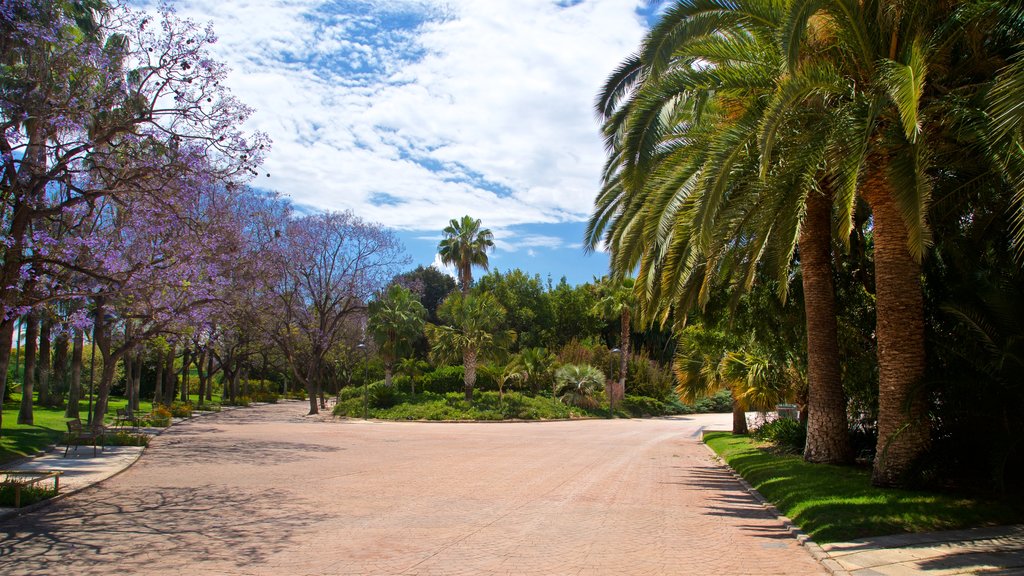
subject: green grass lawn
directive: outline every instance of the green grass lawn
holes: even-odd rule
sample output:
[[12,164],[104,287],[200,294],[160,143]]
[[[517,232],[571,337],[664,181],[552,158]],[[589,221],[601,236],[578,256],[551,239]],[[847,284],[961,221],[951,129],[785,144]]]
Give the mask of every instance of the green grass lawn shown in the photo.
[[1018,501],[1012,503],[931,492],[874,488],[870,484],[870,470],[854,467],[808,464],[799,455],[776,455],[752,438],[722,433],[707,433],[705,440],[726,462],[772,503],[818,543],[845,541],[859,538],[909,532],[921,532],[1013,523],[1024,521],[1024,502]]
[[[2,436],[0,436],[0,464],[26,456],[35,454],[43,450],[48,446],[62,442],[67,428],[63,408],[44,408],[35,406],[33,416],[33,425],[18,425],[17,420],[21,398],[19,393],[13,393],[11,402],[3,404]],[[108,402],[108,409],[104,421],[108,426],[114,423],[117,408],[124,408],[127,404],[127,399],[119,397],[111,397]],[[143,415],[148,414],[152,411],[152,402],[141,400],[139,413]],[[87,399],[81,403],[81,418],[84,422],[88,416],[88,403]],[[207,405],[219,405],[220,397],[216,394],[212,403],[203,402]],[[199,399],[193,394],[190,398],[194,405]]]
[[36,407],[33,416],[34,425],[17,425],[17,418],[19,410],[20,394],[14,394],[14,402],[4,403],[3,408],[2,437],[0,437],[0,464],[25,456],[37,453],[44,449],[49,445],[56,444],[62,440],[66,429],[64,413],[64,408],[52,409]]

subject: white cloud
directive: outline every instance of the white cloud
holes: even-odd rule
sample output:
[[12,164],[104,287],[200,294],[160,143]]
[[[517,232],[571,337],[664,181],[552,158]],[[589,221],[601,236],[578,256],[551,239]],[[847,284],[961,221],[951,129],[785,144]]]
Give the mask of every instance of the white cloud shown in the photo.
[[[641,40],[645,28],[634,12],[646,0],[599,0],[563,7],[550,0],[379,0],[338,4],[319,0],[253,0],[238,2],[183,1],[178,11],[201,21],[211,21],[221,39],[214,52],[234,69],[228,81],[239,97],[257,109],[250,127],[268,132],[275,144],[258,185],[278,189],[298,203],[326,209],[353,209],[362,216],[404,230],[440,230],[451,218],[470,213],[494,231],[503,250],[561,246],[562,239],[502,237],[501,231],[515,225],[585,220],[598,187],[603,151],[591,104],[604,79]],[[386,204],[370,202],[383,193],[392,201]]]
[[430,265],[439,271],[457,280],[457,274],[454,265],[448,264],[444,264],[441,260],[441,256],[438,254],[436,254],[433,263]]

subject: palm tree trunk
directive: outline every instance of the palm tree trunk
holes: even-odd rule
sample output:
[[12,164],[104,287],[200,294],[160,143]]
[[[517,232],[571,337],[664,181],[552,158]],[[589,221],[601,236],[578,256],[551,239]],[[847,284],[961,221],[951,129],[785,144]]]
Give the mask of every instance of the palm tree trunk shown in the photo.
[[842,463],[850,460],[851,452],[846,411],[846,400],[841,379],[831,247],[831,215],[830,198],[812,191],[807,198],[806,213],[798,238],[806,320],[807,338],[808,406],[807,437],[803,458],[809,462],[828,463]]
[[732,434],[737,435],[748,434],[748,429],[744,407],[735,398],[735,391],[733,392],[732,411],[733,419],[732,430]]
[[899,486],[905,483],[914,463],[927,448],[930,436],[926,399],[922,383],[925,370],[924,313],[920,263],[913,258],[908,249],[908,233],[888,180],[886,159],[875,158],[867,163],[874,168],[866,177],[862,194],[872,208],[876,289],[876,334],[878,345],[879,393],[878,440],[871,482],[877,486]]
[[473,398],[473,391],[476,380],[477,351],[471,347],[467,347],[464,351],[463,357],[464,361],[464,376],[465,396],[466,402],[472,402]]
[[628,306],[624,306],[621,315],[621,331],[620,338],[621,344],[619,381],[618,388],[615,395],[617,401],[620,397],[624,398],[626,378],[627,379],[628,362],[630,355],[631,314]]

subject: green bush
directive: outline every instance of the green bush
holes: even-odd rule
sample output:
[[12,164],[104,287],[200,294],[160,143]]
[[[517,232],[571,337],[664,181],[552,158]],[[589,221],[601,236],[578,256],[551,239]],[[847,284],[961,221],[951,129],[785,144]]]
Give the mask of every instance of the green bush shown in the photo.
[[376,383],[369,387],[368,396],[368,401],[371,406],[375,408],[384,409],[390,408],[399,403],[401,394],[397,391],[395,387],[388,387],[381,383]]
[[232,400],[223,400],[221,404],[228,406],[248,407],[251,402],[251,398],[248,396],[241,395]]
[[341,389],[338,394],[339,401],[343,401],[350,400],[356,398],[362,398],[363,392],[363,388],[360,386],[350,386]]
[[[33,485],[23,486],[20,491],[20,505],[23,507],[51,498],[57,495],[57,491],[52,487],[42,486],[38,485]],[[15,504],[15,487],[7,484],[0,484],[0,507],[13,507]]]
[[711,396],[699,400],[693,405],[695,413],[726,413],[732,411],[732,398],[730,390],[722,390]]
[[797,420],[782,418],[777,419],[767,422],[754,429],[751,434],[754,438],[771,443],[784,451],[798,453],[803,451],[806,440],[806,428]]
[[624,411],[634,417],[639,417],[662,416],[670,413],[668,405],[654,398],[644,396],[626,395],[621,403],[615,407]]
[[116,431],[118,432],[108,433],[103,435],[103,440],[102,444],[105,446],[148,446],[149,440],[149,436],[141,433],[132,433],[125,431]]
[[445,394],[451,392],[458,392],[464,390],[464,370],[462,366],[442,366],[437,368],[433,371],[423,375],[418,381],[418,390],[438,394]]
[[305,391],[301,390],[290,390],[285,394],[285,398],[292,400],[306,400],[307,397]]
[[170,426],[172,415],[169,409],[162,405],[155,405],[146,419],[150,426],[159,427],[165,427]]
[[256,402],[271,403],[277,403],[279,399],[279,395],[275,392],[261,391],[255,391],[252,395],[252,400]]
[[189,418],[192,414],[192,405],[189,403],[178,401],[173,401],[169,408],[169,410],[172,416],[178,418]]

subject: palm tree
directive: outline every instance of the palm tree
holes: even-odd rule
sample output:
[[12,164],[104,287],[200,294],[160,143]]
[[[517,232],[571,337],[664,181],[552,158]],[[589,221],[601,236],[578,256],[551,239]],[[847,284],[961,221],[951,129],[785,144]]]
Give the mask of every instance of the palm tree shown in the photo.
[[597,395],[603,388],[604,374],[598,369],[589,365],[566,364],[555,371],[556,393],[563,403],[582,408],[594,408],[598,406]]
[[626,277],[617,283],[611,280],[604,283],[605,295],[596,305],[596,311],[608,319],[620,319],[620,364],[618,388],[624,392],[630,354],[631,321],[637,302],[634,293],[635,282],[633,278]]
[[541,347],[523,349],[520,353],[520,360],[522,364],[524,376],[523,377],[524,381],[530,383],[531,388],[535,394],[539,388],[539,383],[542,378],[549,374],[555,361],[555,356],[545,348]]
[[724,389],[730,390],[733,398],[733,434],[747,434],[746,412],[751,409],[771,410],[775,405],[791,396],[794,387],[788,366],[783,367],[758,351],[756,344],[739,345],[735,340],[722,333],[695,326],[685,329],[681,335],[673,366],[678,383],[676,390],[682,401],[690,403]]
[[443,232],[444,237],[437,248],[443,264],[456,266],[459,282],[463,295],[467,295],[472,285],[472,266],[478,266],[487,271],[489,263],[486,251],[494,246],[492,232],[488,229],[481,229],[481,221],[466,215],[459,220],[452,219]]
[[[778,118],[795,113],[812,94],[828,98],[832,112],[815,120],[819,130],[833,133],[830,172],[835,176],[840,232],[848,235],[854,203],[858,197],[871,207],[875,267],[879,387],[878,441],[872,479],[875,485],[903,485],[915,462],[930,445],[930,428],[925,387],[925,326],[921,263],[931,243],[928,215],[934,179],[943,175],[930,161],[938,147],[952,139],[991,84],[991,69],[1008,42],[1020,42],[1019,26],[999,22],[1014,17],[999,4],[986,2],[935,2],[826,0],[812,3],[794,3],[780,34],[789,69],[775,99],[769,106],[761,141],[774,140]],[[809,51],[803,38],[823,38],[827,49]],[[975,41],[999,27],[1012,32],[984,42]]]
[[471,402],[476,379],[477,362],[482,358],[491,356],[503,351],[516,337],[515,331],[499,329],[505,319],[505,311],[494,296],[488,293],[474,294],[453,293],[439,306],[438,315],[445,325],[426,324],[425,331],[430,344],[432,357],[440,362],[449,362],[461,357],[464,368],[465,399]]
[[840,375],[831,250],[831,188],[822,171],[825,134],[794,130],[790,140],[773,146],[782,161],[768,162],[757,151],[772,148],[772,143],[757,140],[767,110],[764,103],[778,91],[784,58],[775,38],[786,13],[783,4],[764,0],[741,0],[733,3],[677,2],[648,36],[636,56],[631,57],[609,78],[597,106],[604,119],[609,153],[604,186],[587,229],[591,248],[603,242],[611,246],[613,271],[623,274],[638,269],[637,293],[640,315],[648,321],[659,315],[664,322],[673,306],[681,319],[691,307],[707,305],[716,276],[731,277],[738,294],[752,286],[759,263],[765,260],[783,298],[787,294],[789,270],[798,244],[807,326],[809,387],[807,461],[842,462],[850,457],[845,400]]
[[391,388],[393,369],[403,354],[410,349],[412,340],[422,332],[426,316],[426,310],[410,290],[396,284],[390,287],[382,297],[369,303],[368,308],[368,328],[377,344],[385,368],[385,385]]
[[415,397],[415,379],[425,374],[429,366],[425,361],[410,357],[408,358],[403,358],[399,363],[396,368],[398,372],[407,376],[410,378],[411,394]]

